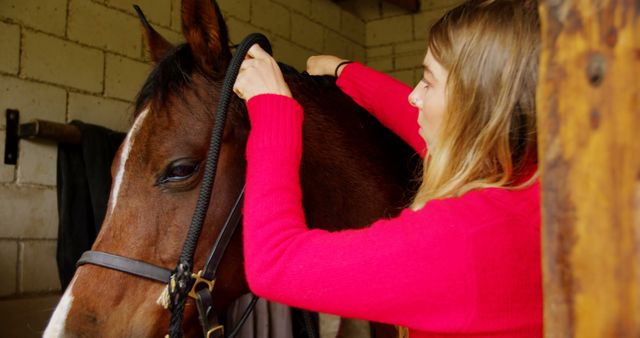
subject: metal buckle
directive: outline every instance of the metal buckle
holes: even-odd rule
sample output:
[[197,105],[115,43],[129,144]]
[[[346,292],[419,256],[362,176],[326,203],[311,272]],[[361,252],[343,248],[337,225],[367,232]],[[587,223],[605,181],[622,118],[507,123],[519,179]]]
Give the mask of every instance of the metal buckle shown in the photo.
[[220,331],[220,336],[218,337],[224,337],[224,329],[223,325],[219,325],[211,329],[207,332],[206,338],[212,338],[217,336],[213,335],[217,332],[215,331]]
[[196,299],[196,289],[200,284],[204,283],[207,287],[210,292],[213,292],[214,285],[215,283],[215,279],[211,280],[206,279],[202,277],[203,271],[201,270],[197,272],[199,273],[192,274],[192,278],[195,279],[195,280],[191,289],[188,294],[188,296],[193,297],[191,298]]

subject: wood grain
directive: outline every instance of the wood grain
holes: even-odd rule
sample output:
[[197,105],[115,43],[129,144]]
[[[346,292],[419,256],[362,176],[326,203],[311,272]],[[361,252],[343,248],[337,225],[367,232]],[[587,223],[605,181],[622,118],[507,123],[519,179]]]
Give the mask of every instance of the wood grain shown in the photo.
[[541,57],[537,98],[543,214],[543,266],[545,301],[544,309],[545,337],[640,337],[640,0],[601,1],[591,0],[571,1],[545,0],[540,5],[543,48]]

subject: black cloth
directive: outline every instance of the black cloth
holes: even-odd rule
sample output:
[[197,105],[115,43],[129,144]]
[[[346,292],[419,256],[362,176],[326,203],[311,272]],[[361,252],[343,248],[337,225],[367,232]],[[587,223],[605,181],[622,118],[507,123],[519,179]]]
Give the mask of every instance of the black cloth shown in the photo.
[[71,124],[79,128],[82,136],[81,145],[59,143],[58,148],[57,171],[57,191],[59,226],[57,248],[57,263],[62,290],[66,289],[75,272],[75,264],[83,252],[90,249],[99,231],[105,216],[111,185],[111,175],[110,170],[112,161],[120,145],[124,139],[125,134],[99,126],[84,123],[72,120]]

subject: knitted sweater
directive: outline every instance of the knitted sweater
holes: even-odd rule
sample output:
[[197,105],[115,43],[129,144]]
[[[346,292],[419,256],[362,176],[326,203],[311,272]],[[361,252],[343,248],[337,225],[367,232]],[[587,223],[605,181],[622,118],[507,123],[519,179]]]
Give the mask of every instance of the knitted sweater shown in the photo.
[[[332,232],[307,227],[303,210],[299,174],[302,146],[303,108],[292,98],[266,94],[253,97],[247,104],[252,127],[247,146],[247,174],[243,234],[246,276],[251,290],[259,296],[296,307],[348,317],[405,326],[409,328],[411,338],[428,337],[542,337],[542,306],[539,183],[518,191],[496,188],[474,190],[460,197],[429,201],[420,211],[404,210],[397,218],[380,220],[363,229]],[[357,63],[345,67],[337,82],[341,89],[423,155],[426,145],[417,132],[417,110],[408,104],[407,97],[411,89],[400,82]]]

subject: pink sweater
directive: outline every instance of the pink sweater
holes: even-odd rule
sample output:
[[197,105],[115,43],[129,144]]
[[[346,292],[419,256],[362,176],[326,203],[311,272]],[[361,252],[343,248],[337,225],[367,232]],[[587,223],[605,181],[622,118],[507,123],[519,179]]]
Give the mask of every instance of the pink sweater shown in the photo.
[[[539,183],[518,192],[494,188],[472,191],[461,197],[430,201],[419,211],[404,210],[397,218],[380,220],[365,229],[330,232],[307,227],[303,210],[299,174],[302,145],[303,109],[294,99],[275,95],[261,95],[250,99],[248,107],[252,128],[247,147],[247,181],[244,214],[244,247],[246,274],[250,289],[259,296],[296,307],[348,317],[408,326],[411,338],[426,337],[542,337],[542,308]],[[340,88],[418,151],[424,153],[425,144],[417,133],[417,110],[407,103],[410,87],[355,62],[346,67],[337,82]]]

